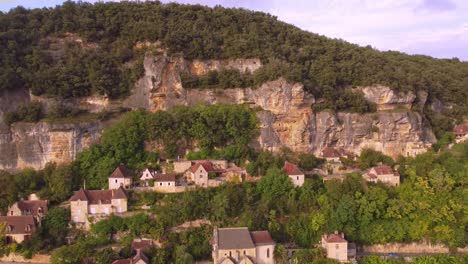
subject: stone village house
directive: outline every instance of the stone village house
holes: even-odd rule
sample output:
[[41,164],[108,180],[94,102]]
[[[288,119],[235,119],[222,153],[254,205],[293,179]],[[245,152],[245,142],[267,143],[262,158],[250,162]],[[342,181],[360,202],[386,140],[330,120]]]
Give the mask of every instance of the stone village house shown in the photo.
[[271,264],[275,263],[274,258],[274,250],[276,244],[271,237],[268,231],[259,231],[249,232],[248,227],[226,228],[219,228],[215,227],[212,242],[213,249],[212,256],[215,264],[266,264]]
[[109,189],[119,189],[117,188],[122,187],[125,189],[129,189],[132,185],[132,175],[129,170],[124,166],[126,165],[120,164],[109,177],[108,180]]
[[164,192],[173,192],[175,191],[176,183],[176,174],[170,173],[171,174],[166,174],[156,173],[154,176],[154,187],[155,191]]
[[48,208],[48,201],[46,200],[23,200],[15,203],[8,208],[8,216],[25,216],[30,215],[34,217],[37,222],[40,222],[47,212]]
[[356,245],[353,243],[349,243],[345,238],[343,233],[338,233],[336,230],[335,233],[322,235],[321,240],[321,247],[325,249],[328,258],[335,259],[342,263],[347,262],[351,259],[355,258],[356,254]]
[[145,171],[144,169],[140,178],[140,181],[144,187],[149,187],[151,186],[150,182],[154,181],[154,178],[157,172],[157,171],[151,168],[146,168]]
[[376,167],[372,167],[369,171],[364,174],[363,173],[363,178],[367,181],[376,183],[380,181],[390,186],[398,186],[400,183],[400,176],[398,172],[394,172],[390,166],[384,165],[380,165]]
[[462,141],[468,140],[468,124],[462,124],[454,127],[455,141],[457,143],[464,142]]
[[5,226],[4,234],[6,238],[6,243],[10,243],[14,242],[18,243],[22,243],[22,242],[30,239],[32,235],[36,230],[36,221],[32,215],[24,215],[20,216],[0,216],[0,226],[6,225]]
[[292,181],[295,187],[299,187],[303,185],[304,184],[305,176],[303,172],[298,168],[296,164],[291,163],[287,161],[286,161],[284,165],[283,170],[288,176]]
[[81,189],[74,194],[70,199],[71,221],[76,224],[80,228],[88,229],[90,223],[88,218],[93,217],[97,220],[104,218],[113,213],[122,213],[127,212],[127,205],[128,197],[122,186],[117,189],[109,190],[89,190]]

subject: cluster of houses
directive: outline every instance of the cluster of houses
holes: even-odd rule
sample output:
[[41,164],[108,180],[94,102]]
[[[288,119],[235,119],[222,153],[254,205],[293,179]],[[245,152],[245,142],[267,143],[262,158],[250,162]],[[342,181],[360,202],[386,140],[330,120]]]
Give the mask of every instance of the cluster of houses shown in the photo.
[[[119,165],[108,178],[108,190],[90,190],[83,188],[75,192],[70,201],[71,222],[78,228],[88,230],[91,224],[106,218],[112,214],[123,215],[128,211],[128,199],[127,190],[134,188],[141,188],[158,192],[167,193],[183,191],[190,187],[197,186],[203,188],[218,186],[225,182],[233,182],[238,183],[250,180],[246,170],[224,160],[182,160],[173,162],[173,173],[162,172],[149,168],[143,170],[137,183],[133,182],[135,178],[124,165]],[[263,264],[274,263],[273,253],[275,248],[275,243],[267,231],[249,231],[246,227],[226,228],[220,228],[214,227],[212,243],[213,249],[212,256],[215,263],[254,263]],[[47,210],[48,202],[33,196],[26,200],[19,201],[9,207],[7,216],[0,216],[0,225],[5,223],[5,235],[8,242],[20,243],[29,239],[37,229]],[[335,259],[341,262],[347,262],[356,256],[356,246],[352,243],[348,243],[342,234],[336,233],[323,236],[320,245],[327,253],[327,257]],[[381,182],[393,186],[399,185],[401,176],[390,167],[383,164],[370,169],[363,174],[363,178],[370,182]],[[132,243],[133,257],[115,261],[114,264],[139,264],[148,263],[148,258],[144,255],[143,250],[154,245],[152,240],[142,240]],[[296,187],[303,186],[305,179],[305,174],[296,164],[286,161],[282,169]],[[340,158],[347,156],[342,150],[327,146],[322,152],[322,156],[330,164],[340,164]]]
[[4,233],[7,243],[21,243],[26,240],[29,240],[40,224],[48,209],[48,200],[40,200],[34,195],[30,195],[28,200],[22,200],[15,203],[8,208],[7,216],[0,216],[0,226],[4,226]]

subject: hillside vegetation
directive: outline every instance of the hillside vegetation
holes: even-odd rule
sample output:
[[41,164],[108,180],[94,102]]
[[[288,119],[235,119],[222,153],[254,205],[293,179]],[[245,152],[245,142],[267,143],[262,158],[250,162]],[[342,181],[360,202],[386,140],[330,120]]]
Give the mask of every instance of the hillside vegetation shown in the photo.
[[[29,10],[19,7],[7,13],[0,13],[0,90],[17,89],[23,87],[30,88],[35,95],[83,96],[95,93],[106,94],[114,98],[126,96],[135,81],[142,73],[141,61],[143,50],[135,48],[136,43],[147,41],[157,43],[171,55],[181,55],[188,59],[219,59],[259,57],[265,65],[253,78],[257,83],[283,76],[289,80],[303,82],[307,90],[329,101],[324,107],[339,110],[371,111],[372,107],[356,107],[364,103],[359,96],[353,96],[341,90],[351,86],[381,84],[400,91],[410,91],[424,90],[429,92],[429,100],[438,99],[445,103],[456,104],[446,115],[462,117],[467,112],[468,84],[468,63],[453,59],[435,59],[425,56],[411,56],[397,52],[380,52],[368,47],[360,47],[341,40],[332,39],[305,31],[280,21],[268,14],[241,9],[211,8],[195,5],[161,4],[157,2],[137,3],[99,3],[93,4],[67,2],[55,8]],[[65,41],[59,52],[55,51],[57,39]],[[248,81],[239,85],[244,86],[252,82]]]

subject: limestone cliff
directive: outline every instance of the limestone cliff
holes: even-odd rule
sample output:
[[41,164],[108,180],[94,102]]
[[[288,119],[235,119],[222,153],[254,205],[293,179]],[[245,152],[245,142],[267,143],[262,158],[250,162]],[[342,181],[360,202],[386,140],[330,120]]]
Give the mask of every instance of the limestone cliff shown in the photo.
[[98,140],[101,129],[99,124],[94,122],[89,123],[67,124],[51,124],[42,122],[36,123],[16,123],[12,125],[10,129],[4,129],[0,130],[0,169],[9,170],[16,170],[28,167],[39,169],[44,167],[47,162],[68,163],[75,159],[77,154],[82,150]]
[[186,105],[226,103],[246,103],[260,108],[258,115],[260,121],[261,135],[252,145],[275,151],[284,146],[296,151],[318,153],[324,146],[339,146],[350,152],[358,154],[365,147],[374,148],[394,157],[399,155],[412,156],[424,151],[435,141],[435,137],[422,116],[413,110],[420,109],[425,104],[427,93],[398,93],[393,91],[388,87],[382,86],[360,87],[356,88],[364,93],[366,99],[377,104],[378,112],[364,115],[344,113],[333,114],[328,112],[313,113],[311,107],[315,100],[312,95],[306,93],[300,83],[292,84],[281,78],[277,80],[268,82],[256,88],[206,89],[183,89],[179,73],[186,71],[198,75],[224,67],[253,72],[261,67],[261,62],[257,60],[213,61],[196,61],[190,62],[180,58],[171,58],[164,56],[148,57],[144,61],[145,75],[138,83],[132,95],[124,102],[124,106],[145,108],[151,111],[164,110],[176,105]]
[[[372,147],[394,157],[400,155],[411,156],[424,151],[435,141],[434,135],[422,116],[416,111],[422,108],[426,101],[427,93],[397,93],[385,86],[360,87],[354,88],[364,93],[366,99],[377,104],[379,111],[371,114],[333,113],[327,112],[313,113],[311,106],[315,103],[315,98],[306,92],[301,83],[289,83],[283,78],[265,83],[255,88],[205,89],[186,89],[181,85],[180,73],[187,72],[197,75],[223,68],[232,68],[244,72],[254,72],[262,66],[261,60],[254,59],[192,61],[160,55],[161,56],[146,56],[144,62],[145,74],[136,84],[130,96],[122,101],[112,101],[104,97],[91,97],[63,100],[62,103],[78,106],[91,112],[97,112],[118,107],[143,108],[151,111],[164,110],[176,105],[214,104],[218,103],[237,104],[248,104],[257,109],[260,122],[260,137],[251,144],[256,147],[276,151],[285,146],[297,151],[319,154],[321,149],[326,146],[338,146],[357,154],[365,147]],[[98,122],[70,124],[52,124],[41,122],[34,124],[19,123],[9,127],[2,123],[3,112],[14,110],[19,104],[33,100],[42,101],[45,111],[56,99],[34,97],[27,91],[20,90],[14,93],[0,95],[0,169],[14,170],[27,167],[42,168],[48,161],[68,162],[74,159],[79,151],[97,141],[103,125]]]

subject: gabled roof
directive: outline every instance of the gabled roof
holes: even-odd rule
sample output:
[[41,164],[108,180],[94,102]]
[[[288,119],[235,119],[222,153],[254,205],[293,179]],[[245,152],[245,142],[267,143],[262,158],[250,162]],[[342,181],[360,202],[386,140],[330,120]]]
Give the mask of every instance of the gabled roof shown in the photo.
[[132,176],[130,172],[125,166],[126,165],[120,164],[109,177],[110,178],[131,178]]
[[468,124],[463,124],[455,126],[454,131],[455,134],[468,134]]
[[136,251],[141,250],[145,250],[151,248],[153,245],[153,240],[147,239],[142,239],[140,240],[136,240],[132,241],[131,248]]
[[36,230],[36,225],[33,216],[29,215],[27,216],[0,216],[0,224],[6,223],[7,227],[5,231],[5,234],[31,234],[35,232]]
[[252,231],[250,233],[253,241],[256,246],[259,245],[275,244],[275,243],[270,234],[268,231]]
[[125,191],[122,187],[117,188],[119,189],[111,190],[89,190],[81,189],[74,194],[70,199],[70,201],[76,201],[80,200],[82,201],[86,201],[91,204],[100,204],[98,203],[106,204],[110,204],[112,199],[127,199],[128,197]]
[[192,173],[194,173],[198,170],[200,166],[204,168],[208,173],[217,171],[213,168],[213,164],[211,162],[207,161],[202,161],[204,162],[199,162],[192,166],[191,167],[190,169]]
[[176,174],[170,173],[172,174],[162,174],[158,173],[154,175],[154,181],[159,182],[175,182],[176,180]]
[[25,211],[29,212],[33,215],[35,216],[39,214],[38,213],[39,208],[42,208],[42,214],[44,214],[46,213],[48,208],[47,205],[47,201],[45,200],[25,200],[21,201],[18,201],[17,204],[18,208],[23,212]]
[[254,248],[255,246],[253,242],[249,231],[247,227],[240,227],[238,228],[218,228],[218,234],[217,241],[219,249],[235,249]]
[[324,235],[324,238],[326,242],[331,243],[344,243],[348,241],[344,239],[342,235],[333,233],[335,234],[328,234]]
[[304,174],[297,166],[296,164],[291,163],[287,161],[286,161],[284,165],[283,170],[287,175],[300,175]]
[[391,167],[386,165],[379,165],[381,166],[373,167],[373,168],[375,171],[377,175],[383,175],[392,174],[394,173]]
[[333,147],[325,147],[322,151],[322,157],[325,158],[337,158],[341,157],[341,154],[339,150]]

